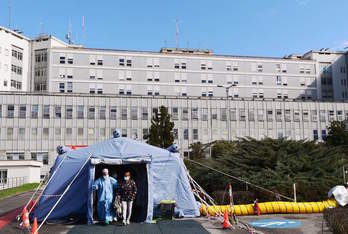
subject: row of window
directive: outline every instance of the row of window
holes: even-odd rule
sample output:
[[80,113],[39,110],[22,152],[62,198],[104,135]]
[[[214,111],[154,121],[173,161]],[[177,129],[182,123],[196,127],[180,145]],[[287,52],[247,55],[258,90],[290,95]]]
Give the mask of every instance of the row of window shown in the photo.
[[[31,152],[31,160],[40,161],[45,165],[48,165],[49,160],[48,159],[48,152]],[[25,157],[23,152],[9,152],[11,153],[6,153],[6,159],[9,160],[25,160]]]
[[22,75],[22,67],[17,66],[12,64],[11,67],[11,69],[12,73],[20,75]]
[[[118,57],[117,62],[118,66],[123,67],[132,67],[133,63],[132,59],[128,57]],[[181,69],[186,70],[188,66],[185,59],[179,60],[181,59],[174,59],[174,69]],[[103,60],[102,56],[98,56],[90,55],[90,65],[92,66],[96,65],[101,66],[103,65]],[[159,62],[159,58],[147,58],[147,68],[160,68]],[[64,55],[60,55],[59,60],[59,64],[74,64],[73,55],[68,55],[68,58]],[[226,71],[230,71],[239,72],[239,66],[238,62],[226,62],[225,69],[226,67]],[[213,70],[213,61],[201,61],[200,68],[201,71],[208,70]],[[298,65],[298,72],[301,74],[311,74],[311,65]],[[251,70],[254,72],[264,72],[264,65],[261,63],[251,63]],[[274,68],[277,73],[287,73],[287,64],[274,64],[275,66]]]
[[[83,119],[85,118],[90,119],[106,119],[107,115],[112,120],[120,119],[125,120],[129,119],[134,120],[148,120],[150,115],[158,110],[158,108],[153,108],[151,114],[148,107],[125,107],[109,106],[108,108],[105,106],[87,106],[86,110],[84,105],[79,105],[75,106],[71,105],[66,105],[64,111],[61,105],[52,106],[48,105],[42,105],[42,119],[59,118],[74,119],[72,118]],[[310,110],[301,110],[279,109],[274,110],[266,109],[250,110],[233,108],[229,110],[229,117],[231,121],[236,121],[238,116],[240,121],[247,121],[245,120],[253,121],[257,120],[262,121],[266,120],[271,121],[275,120],[278,121],[300,121],[301,119],[306,122],[310,120],[314,122],[319,120],[324,122],[327,120],[332,121],[336,119],[341,121],[348,117],[348,110],[344,113],[341,109],[336,111],[332,110],[327,111],[325,110]],[[181,108],[173,107],[170,110],[171,116],[173,120],[179,120],[179,113],[180,111],[181,120],[190,120],[188,119],[207,121],[209,116],[213,120],[228,121],[228,108],[223,108],[219,109],[215,108],[209,110],[208,108],[189,108],[185,107]],[[18,118],[27,118],[27,105],[19,105]],[[7,109],[6,118],[15,118],[15,105],[7,105]],[[39,109],[39,105],[31,105],[30,116],[32,118],[38,118]],[[2,109],[0,104],[0,118],[2,115]],[[75,109],[75,116],[74,113],[74,107]]]
[[[22,88],[22,82],[14,80],[11,80],[11,87],[16,88],[14,89],[21,90]],[[6,80],[6,85],[5,84],[4,82],[4,86],[6,86],[7,86],[7,82]]]
[[[106,128],[99,128],[99,134],[96,133],[96,128],[65,128],[57,127],[51,130],[54,132],[51,135],[54,134],[56,139],[61,139],[62,137],[67,139],[71,139],[73,135],[73,131],[75,131],[78,138],[85,140],[85,137],[88,136],[88,138],[95,139],[96,135],[97,135],[97,138],[103,138],[107,137],[106,134]],[[47,139],[49,138],[50,134],[50,128],[30,128],[30,136],[28,139],[32,140],[36,137],[41,135]],[[138,129],[134,128],[130,129],[130,135],[128,135],[128,129],[122,128],[120,131],[122,137],[130,137],[133,139],[139,139]],[[18,127],[17,139],[22,140],[26,139],[26,128]],[[13,140],[14,134],[14,128],[8,127],[6,130],[6,140]],[[192,140],[199,140],[199,129],[193,127],[192,132]],[[189,129],[185,128],[182,129],[183,139],[188,141],[189,137]],[[145,140],[148,138],[149,130],[148,128],[142,128],[142,139]],[[174,139],[178,141],[179,135],[179,129],[175,128],[173,131]],[[115,128],[110,128],[110,136],[114,129]],[[64,134],[64,136],[61,135]]]
[[15,50],[16,49],[12,49],[12,57],[13,57],[21,61],[23,60],[23,52]]

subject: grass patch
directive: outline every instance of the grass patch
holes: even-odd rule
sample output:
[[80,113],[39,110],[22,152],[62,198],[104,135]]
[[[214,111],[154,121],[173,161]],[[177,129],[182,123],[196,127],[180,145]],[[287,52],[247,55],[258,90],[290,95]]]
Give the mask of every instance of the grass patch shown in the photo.
[[18,187],[12,188],[1,190],[0,191],[0,200],[11,196],[15,195],[32,190],[36,188],[40,184],[38,183],[29,183]]
[[340,208],[330,209],[325,209],[324,214],[324,216],[333,233],[342,234],[348,233],[348,207],[338,207]]

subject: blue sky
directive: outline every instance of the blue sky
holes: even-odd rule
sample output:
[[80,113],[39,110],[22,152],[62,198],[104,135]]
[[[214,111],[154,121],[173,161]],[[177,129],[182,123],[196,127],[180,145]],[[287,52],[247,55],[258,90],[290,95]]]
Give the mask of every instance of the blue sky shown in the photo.
[[[213,49],[216,54],[224,54],[274,56],[281,56],[292,53],[303,53],[311,49],[330,48],[342,48],[348,45],[348,0],[199,0],[127,0],[120,1],[116,0],[55,0],[0,0],[0,25],[8,26],[8,9],[9,1],[12,8],[12,26],[18,27],[31,37],[43,31],[63,39],[71,21],[74,39],[81,42],[87,47],[125,49],[150,50],[157,51],[166,45],[170,47],[175,47],[175,18],[180,19],[180,47],[206,48]],[[85,16],[85,37],[82,39],[81,26],[82,16]]]

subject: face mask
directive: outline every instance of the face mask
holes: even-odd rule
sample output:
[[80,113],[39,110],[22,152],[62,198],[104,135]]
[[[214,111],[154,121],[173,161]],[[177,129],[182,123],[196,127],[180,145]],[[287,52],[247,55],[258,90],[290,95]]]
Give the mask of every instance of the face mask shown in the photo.
[[106,175],[103,176],[104,179],[108,179],[108,176]]
[[125,181],[128,181],[129,179],[128,175],[127,177],[126,175],[124,178]]

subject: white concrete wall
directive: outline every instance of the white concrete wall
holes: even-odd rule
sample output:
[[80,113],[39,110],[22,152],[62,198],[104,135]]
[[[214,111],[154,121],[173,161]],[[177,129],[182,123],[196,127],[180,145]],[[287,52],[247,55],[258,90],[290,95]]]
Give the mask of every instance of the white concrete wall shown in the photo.
[[20,161],[20,160],[13,161],[7,160],[3,160],[1,161],[0,162],[0,170],[3,169],[7,169],[7,177],[10,178],[18,178],[18,184],[21,180],[21,178],[26,177],[25,182],[26,183],[36,183],[40,182],[40,176],[42,164],[42,162],[35,161],[31,160]]
[[[6,91],[17,90],[11,87],[11,79],[12,75],[11,70],[11,65],[13,64],[12,49],[12,45],[23,49],[23,60],[20,62],[22,67],[22,76],[16,75],[16,80],[22,82],[22,89],[16,91],[28,91],[28,83],[30,75],[29,67],[30,61],[30,39],[23,36],[19,34],[1,27],[0,28],[0,91]],[[4,86],[5,79],[7,82],[7,86]]]

